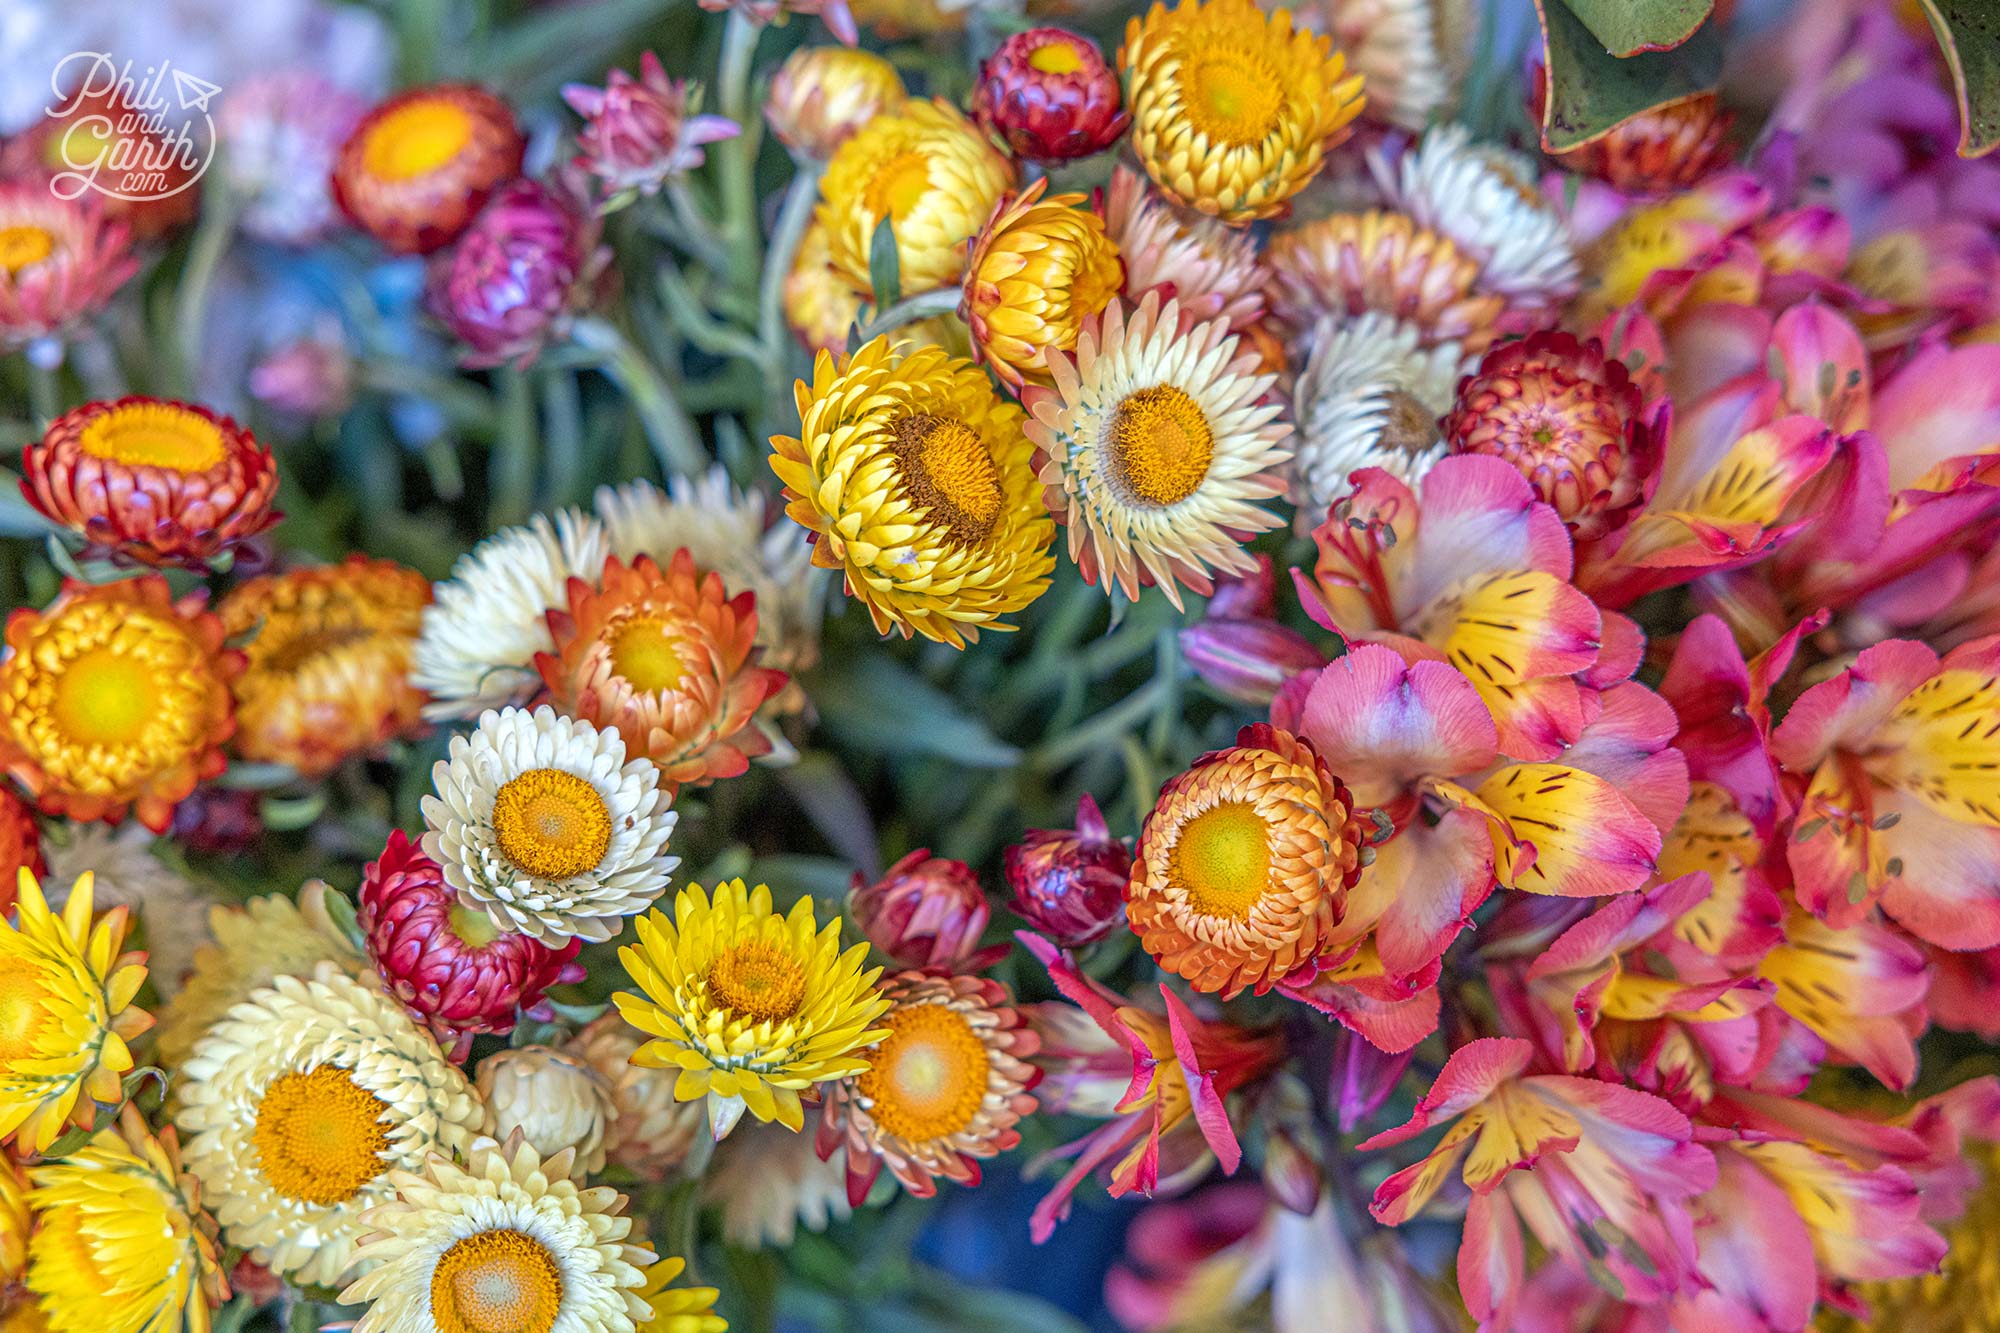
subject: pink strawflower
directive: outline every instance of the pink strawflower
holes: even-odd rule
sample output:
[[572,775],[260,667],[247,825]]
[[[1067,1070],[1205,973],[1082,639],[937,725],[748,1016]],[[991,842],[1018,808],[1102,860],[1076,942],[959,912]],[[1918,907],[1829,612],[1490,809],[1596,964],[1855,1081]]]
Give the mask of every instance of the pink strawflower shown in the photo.
[[704,164],[703,144],[736,137],[741,131],[737,123],[719,116],[690,114],[695,104],[695,90],[686,82],[667,78],[655,53],[643,52],[639,80],[620,69],[611,69],[605,88],[570,83],[562,88],[563,99],[587,121],[577,136],[582,151],[573,161],[603,182],[613,196],[632,191],[651,196],[670,179]]
[[461,363],[472,368],[531,363],[585,295],[585,286],[605,262],[597,247],[598,220],[564,189],[521,178],[500,189],[451,249],[431,262],[426,294],[426,306],[462,342]]
[[37,340],[61,334],[103,306],[138,269],[138,262],[130,253],[130,231],[123,223],[108,220],[92,193],[69,199],[57,198],[45,181],[34,179],[0,180],[0,346],[12,351]]
[[977,943],[990,918],[990,909],[975,872],[961,861],[933,857],[922,847],[901,858],[871,885],[859,871],[854,874],[848,904],[858,927],[874,946],[901,968],[969,973],[985,969],[1009,951],[1004,943],[981,950]]
[[335,226],[341,215],[331,196],[330,177],[339,150],[367,110],[366,101],[310,70],[290,69],[257,75],[226,90],[215,120],[223,171],[242,208],[239,225],[253,237],[287,245],[306,246],[321,238]]

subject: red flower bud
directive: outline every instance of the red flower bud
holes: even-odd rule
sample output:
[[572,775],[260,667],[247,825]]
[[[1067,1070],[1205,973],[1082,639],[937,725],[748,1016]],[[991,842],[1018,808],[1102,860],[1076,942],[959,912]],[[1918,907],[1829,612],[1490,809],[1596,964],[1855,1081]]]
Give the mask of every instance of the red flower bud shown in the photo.
[[1036,28],[1010,36],[983,65],[973,100],[974,115],[985,128],[998,135],[1017,156],[1037,161],[1055,162],[1090,156],[1108,147],[1123,133],[1130,119],[1122,105],[1119,81],[1091,40],[1057,28]]
[[964,862],[930,857],[928,849],[919,848],[896,862],[872,885],[855,873],[848,904],[858,926],[878,950],[904,969],[938,968],[957,973],[975,972],[989,966],[1009,950],[1005,944],[979,949],[976,945],[990,918],[990,907],[974,872]]
[[1074,830],[1029,830],[1020,843],[1005,849],[1003,868],[1013,894],[1011,909],[1067,949],[1097,940],[1124,921],[1124,891],[1133,858],[1128,840],[1112,838],[1094,800],[1087,794],[1080,799]]

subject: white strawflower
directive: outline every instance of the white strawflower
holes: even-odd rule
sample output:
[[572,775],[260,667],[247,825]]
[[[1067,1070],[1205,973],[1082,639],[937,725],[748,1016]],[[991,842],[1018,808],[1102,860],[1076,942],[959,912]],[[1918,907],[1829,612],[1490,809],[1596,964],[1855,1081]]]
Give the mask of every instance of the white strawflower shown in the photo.
[[567,1149],[575,1151],[578,1172],[590,1175],[602,1169],[606,1161],[605,1140],[614,1109],[609,1083],[584,1061],[545,1046],[534,1045],[498,1051],[480,1062],[475,1083],[487,1104],[492,1135],[502,1139],[517,1131],[545,1158]]

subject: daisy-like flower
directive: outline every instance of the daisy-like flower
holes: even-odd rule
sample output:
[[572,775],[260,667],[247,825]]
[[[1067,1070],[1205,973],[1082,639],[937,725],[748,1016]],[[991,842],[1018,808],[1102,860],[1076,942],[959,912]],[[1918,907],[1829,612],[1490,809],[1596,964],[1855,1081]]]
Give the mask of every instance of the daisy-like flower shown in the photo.
[[448,758],[433,766],[434,795],[421,800],[427,825],[421,845],[466,906],[485,912],[501,926],[554,946],[571,937],[598,943],[617,935],[624,917],[642,910],[662,893],[679,858],[667,853],[667,840],[677,821],[655,765],[641,757],[631,759],[617,729],[600,729],[542,706],[532,713],[516,708],[484,714],[472,734],[452,737]]
[[485,1110],[470,1082],[394,999],[324,963],[309,977],[282,976],[246,997],[210,1028],[177,1070],[175,1122],[184,1136],[187,1165],[202,1181],[227,1241],[282,1278],[304,1285],[334,1285],[356,1266],[355,1244],[369,1231],[363,1211],[396,1195],[390,1172],[417,1168],[430,1153],[464,1153],[485,1127]]
[[1535,162],[1498,145],[1476,143],[1464,126],[1444,125],[1431,130],[1392,165],[1376,158],[1370,163],[1390,200],[1419,224],[1452,240],[1460,250],[1480,263],[1479,288],[1522,301],[1553,305],[1575,294],[1581,278],[1574,242],[1563,219],[1540,191]]
[[1031,387],[1025,395],[1026,433],[1042,457],[1041,480],[1052,509],[1068,529],[1068,551],[1090,583],[1116,584],[1135,601],[1143,584],[1156,583],[1177,609],[1181,585],[1206,595],[1212,588],[1211,573],[1247,573],[1255,563],[1240,543],[1281,521],[1254,503],[1284,492],[1278,471],[1291,457],[1278,404],[1265,400],[1274,379],[1258,372],[1255,355],[1219,320],[1187,327],[1177,303],[1149,295],[1134,312],[1115,302],[1083,328],[1073,356],[1051,356],[1052,388]]
[[1049,377],[1043,358],[1047,350],[1072,351],[1084,320],[1098,313],[1121,289],[1124,275],[1117,251],[1096,214],[1078,208],[1085,196],[1078,194],[1045,195],[1045,179],[1000,206],[979,234],[967,264],[961,308],[979,353],[1001,380],[1018,394],[1026,377],[1045,384]]
[[813,563],[844,571],[848,593],[866,605],[878,633],[895,629],[961,647],[985,629],[1009,629],[999,618],[1025,607],[1049,587],[1053,525],[1043,505],[1019,406],[1001,400],[976,365],[935,348],[893,349],[886,335],[864,345],[840,368],[824,351],[816,358],[813,379],[795,386],[801,435],[772,437],[771,467],[784,484],[790,517],[814,534]]
[[787,683],[785,673],[757,666],[755,594],[727,597],[720,574],[700,571],[686,548],[674,552],[665,571],[647,554],[628,566],[613,555],[595,585],[572,578],[566,609],[549,614],[557,649],[535,659],[552,703],[565,714],[624,737],[632,754],[652,760],[669,798],[684,785],[700,786],[747,771],[749,758],[770,752],[771,743],[752,723],[758,708]]
[[1132,121],[1131,144],[1150,177],[1176,201],[1238,225],[1277,214],[1320,169],[1327,146],[1338,143],[1363,105],[1362,78],[1348,75],[1344,58],[1325,37],[1294,28],[1289,10],[1264,15],[1251,0],[1183,0],[1173,11],[1156,2],[1144,16],[1129,19],[1118,59]]
[[[674,476],[665,491],[645,480],[596,489],[594,510],[604,526],[611,554],[630,565],[642,554],[665,564],[682,548],[690,552],[697,567],[721,574],[724,587],[753,594],[761,664],[792,674],[817,664],[826,575],[811,566],[811,547],[800,527],[768,513],[763,490],[738,490],[725,467],[718,465],[701,478]],[[766,704],[766,711],[796,711],[804,701],[794,682]]]
[[[1293,10],[1297,23],[1328,35],[1346,56],[1352,69],[1363,77],[1366,94],[1365,117],[1418,132],[1452,100],[1451,53],[1466,46],[1454,23],[1455,11],[1469,9],[1468,0],[1309,0]],[[1260,0],[1268,8],[1277,8],[1277,0]]]
[[274,524],[282,516],[271,508],[278,482],[273,455],[231,419],[191,404],[136,396],[82,406],[54,419],[41,440],[24,450],[22,492],[32,505],[52,521],[86,538],[95,547],[125,562],[198,568]]
[[166,831],[176,803],[227,765],[221,746],[234,730],[229,681],[244,668],[244,654],[224,647],[225,631],[218,616],[201,610],[198,593],[176,603],[164,576],[150,575],[101,585],[66,581],[62,594],[43,612],[18,607],[8,619],[5,636],[10,653],[0,664],[0,767],[13,774],[46,813],[114,822],[131,810],[154,832]]
[[877,117],[847,140],[832,157],[822,180],[817,218],[827,230],[832,266],[859,294],[870,294],[870,252],[876,229],[887,219],[894,233],[902,292],[912,294],[959,283],[968,244],[1014,179],[1013,162],[947,102],[911,100],[894,112]]
[[1371,311],[1396,318],[1418,329],[1425,347],[1455,342],[1476,353],[1492,341],[1505,298],[1477,289],[1481,264],[1447,237],[1400,213],[1372,211],[1363,213],[1336,213],[1275,234],[1262,257],[1271,277],[1268,296],[1275,321],[1288,342],[1297,342],[1326,318],[1358,317]]
[[156,1041],[160,1059],[167,1068],[180,1069],[209,1027],[245,998],[283,976],[307,976],[328,961],[352,974],[361,972],[365,960],[329,914],[325,900],[332,890],[317,880],[303,886],[295,898],[279,893],[252,898],[241,906],[217,905],[209,908],[207,921],[212,942],[195,950],[193,968],[162,1012]]
[[674,1095],[683,1101],[706,1097],[714,1137],[725,1136],[747,1110],[759,1121],[775,1120],[796,1131],[804,1126],[800,1092],[868,1070],[865,1049],[889,1033],[873,1025],[891,1004],[875,987],[881,968],[864,969],[865,944],[841,952],[839,918],[817,927],[811,897],[803,897],[783,917],[773,910],[770,889],[736,880],[717,885],[712,899],[699,885],[679,892],[672,919],[656,909],[638,922],[638,943],[620,949],[621,962],[643,993],[619,992],[613,998],[625,1020],[652,1038],[631,1059],[644,1067],[680,1069]]
[[748,1249],[790,1247],[800,1227],[815,1233],[824,1232],[831,1222],[847,1220],[853,1211],[845,1192],[844,1150],[837,1148],[832,1160],[823,1161],[816,1153],[815,1136],[794,1132],[781,1124],[752,1122],[715,1148],[714,1160],[701,1182],[703,1203],[720,1211],[725,1238]]
[[803,46],[794,51],[773,75],[763,114],[779,140],[795,154],[809,160],[826,161],[849,138],[876,117],[901,107],[908,95],[894,65],[876,53],[840,46]]
[[817,217],[808,225],[783,286],[783,308],[787,324],[800,344],[810,352],[845,357],[847,333],[857,322],[865,302],[848,280],[833,268],[828,228]]
[[[28,1263],[28,1247],[33,1225],[32,1213],[27,1200],[29,1185],[23,1168],[9,1155],[0,1161],[0,1290],[18,1294],[18,1283]],[[5,1297],[0,1297],[0,1320],[9,1312],[12,1302]],[[0,1321],[0,1327],[12,1327]]]
[[685,1269],[685,1260],[669,1256],[646,1270],[646,1282],[640,1293],[651,1309],[651,1316],[640,1323],[638,1333],[726,1333],[728,1322],[713,1313],[713,1305],[720,1293],[718,1289],[705,1287],[673,1288],[669,1285]]
[[1107,148],[1123,134],[1130,120],[1123,108],[1119,81],[1092,40],[1060,28],[1042,27],[1012,34],[982,65],[973,96],[973,112],[981,125],[1000,136],[1018,157],[1052,163],[1090,156]]
[[128,914],[117,907],[93,920],[94,887],[88,875],[74,884],[62,915],[52,914],[36,878],[24,870],[19,874],[14,920],[0,919],[0,1031],[0,1141],[15,1143],[27,1151],[44,1152],[72,1122],[89,1125],[97,1103],[116,1103],[121,1097],[121,1077],[135,1065],[126,1042],[153,1026],[152,1016],[130,1005],[147,975],[142,954],[122,954]]
[[201,1211],[201,1183],[182,1168],[176,1135],[170,1128],[155,1137],[134,1107],[126,1105],[115,1130],[106,1128],[73,1154],[30,1170],[34,1188],[28,1199],[39,1221],[31,1243],[27,1287],[39,1297],[51,1333],[145,1333],[177,1327],[207,1333],[211,1311],[229,1297],[214,1234],[216,1224]]
[[586,1061],[545,1046],[525,1046],[492,1053],[479,1062],[476,1084],[487,1107],[490,1134],[502,1140],[517,1132],[545,1158],[565,1150],[574,1150],[578,1174],[589,1175],[602,1170],[606,1162],[605,1139],[614,1110],[608,1084]]
[[1104,205],[1107,231],[1124,266],[1123,294],[1128,304],[1137,305],[1147,293],[1161,290],[1177,299],[1184,314],[1198,322],[1219,319],[1239,332],[1256,323],[1264,314],[1266,278],[1251,234],[1202,215],[1185,213],[1154,192],[1141,175],[1122,165],[1115,168]]
[[632,1064],[631,1058],[646,1041],[615,1013],[605,1013],[585,1026],[562,1049],[593,1069],[609,1090],[612,1110],[603,1141],[607,1161],[656,1182],[687,1158],[699,1133],[707,1129],[700,1102],[680,1102],[673,1096],[678,1070],[649,1068]]
[[1294,389],[1295,450],[1292,493],[1301,526],[1317,525],[1331,504],[1350,491],[1350,474],[1360,468],[1379,468],[1411,484],[1447,453],[1439,420],[1450,409],[1459,379],[1477,364],[1453,341],[1427,348],[1417,326],[1372,311],[1355,319],[1331,321],[1312,336],[1312,351]]
[[625,1213],[626,1197],[609,1188],[584,1186],[567,1151],[545,1159],[519,1138],[505,1144],[477,1147],[462,1165],[440,1154],[418,1169],[393,1172],[395,1199],[369,1211],[370,1239],[355,1256],[369,1271],[339,1294],[341,1304],[367,1306],[354,1333],[629,1333],[653,1313],[641,1293],[654,1252],[628,1241],[633,1223]]
[[587,121],[577,137],[581,152],[573,161],[600,179],[613,195],[631,192],[653,195],[670,179],[704,164],[704,145],[737,136],[741,128],[726,117],[690,114],[698,103],[698,91],[685,82],[668,78],[658,57],[650,50],[641,53],[641,78],[634,80],[624,69],[611,69],[604,89],[569,83],[561,89],[564,101]]
[[1017,1146],[1021,1135],[1013,1127],[1037,1105],[1029,1091],[1041,1074],[1025,1061],[1039,1049],[1039,1041],[1001,983],[984,978],[905,972],[882,983],[881,993],[893,1006],[878,1020],[889,1033],[869,1052],[870,1068],[828,1088],[817,1136],[819,1149],[826,1157],[845,1144],[848,1199],[856,1207],[864,1201],[884,1164],[911,1195],[930,1198],[940,1177],[968,1186],[980,1183],[979,1161]]
[[569,578],[597,579],[607,555],[604,530],[595,518],[567,508],[553,518],[537,514],[527,525],[506,529],[484,540],[454,564],[449,581],[436,585],[434,603],[425,609],[411,674],[412,683],[432,696],[423,713],[433,721],[469,720],[489,708],[527,701],[541,686],[532,664],[536,654],[554,648],[545,613],[564,604]]
[[123,907],[136,917],[147,956],[147,972],[157,993],[170,999],[191,967],[196,951],[209,939],[203,897],[185,875],[153,854],[155,835],[135,822],[118,825],[70,823],[44,848],[49,871],[40,878],[51,910],[62,911],[72,887],[87,874],[93,877],[95,901],[102,908]]
[[507,104],[487,90],[465,84],[438,84],[409,89],[376,106],[362,119],[339,150],[332,176],[334,198],[349,219],[395,253],[430,253],[446,246],[464,230],[495,189],[521,172],[525,141]]
[[422,694],[408,680],[424,610],[431,601],[431,586],[419,573],[391,562],[355,555],[339,565],[300,569],[252,578],[233,589],[216,609],[230,635],[242,644],[249,665],[233,683],[238,730],[232,746],[246,759],[287,764],[306,775],[324,774],[352,755],[369,753],[392,739],[422,730]]
[[59,199],[41,179],[0,180],[0,345],[12,350],[40,338],[60,334],[107,303],[139,267],[130,253],[130,232],[123,223],[108,220],[97,204],[98,195],[88,193],[75,199]]
[[1126,897],[1131,927],[1162,967],[1188,979],[1196,989],[1232,997],[1248,986],[1260,994],[1336,951],[1346,892],[1360,876],[1369,825],[1357,816],[1352,795],[1305,740],[1262,723],[1243,728],[1234,747],[1209,753],[1165,786],[1142,828]]

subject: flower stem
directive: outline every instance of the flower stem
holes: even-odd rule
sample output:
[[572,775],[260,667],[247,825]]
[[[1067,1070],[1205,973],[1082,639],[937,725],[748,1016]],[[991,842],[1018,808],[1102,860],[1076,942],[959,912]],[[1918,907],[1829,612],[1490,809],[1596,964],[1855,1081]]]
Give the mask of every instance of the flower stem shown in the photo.
[[775,389],[782,372],[787,334],[783,311],[784,284],[791,271],[817,201],[820,169],[816,164],[801,164],[788,185],[764,264],[758,303],[759,332],[765,351],[767,376]]
[[946,287],[910,296],[894,303],[875,316],[860,328],[856,336],[862,342],[921,319],[955,310],[960,303],[961,293],[957,287]]
[[631,399],[664,474],[700,475],[709,463],[694,423],[675,398],[668,384],[647,358],[611,323],[595,316],[577,319],[570,334],[576,345],[599,356],[601,369],[618,383]]
[[758,272],[760,237],[756,214],[754,167],[761,136],[752,101],[752,72],[756,48],[763,28],[733,7],[726,22],[718,74],[720,114],[737,124],[741,133],[716,145],[720,174],[723,239],[730,255],[732,279],[745,279]]
[[59,364],[51,367],[32,355],[26,358],[30,413],[35,431],[39,434],[62,410],[62,397],[59,380]]
[[174,304],[174,324],[179,388],[190,395],[196,393],[208,296],[215,277],[234,232],[238,206],[233,194],[225,188],[207,192],[181,277]]

